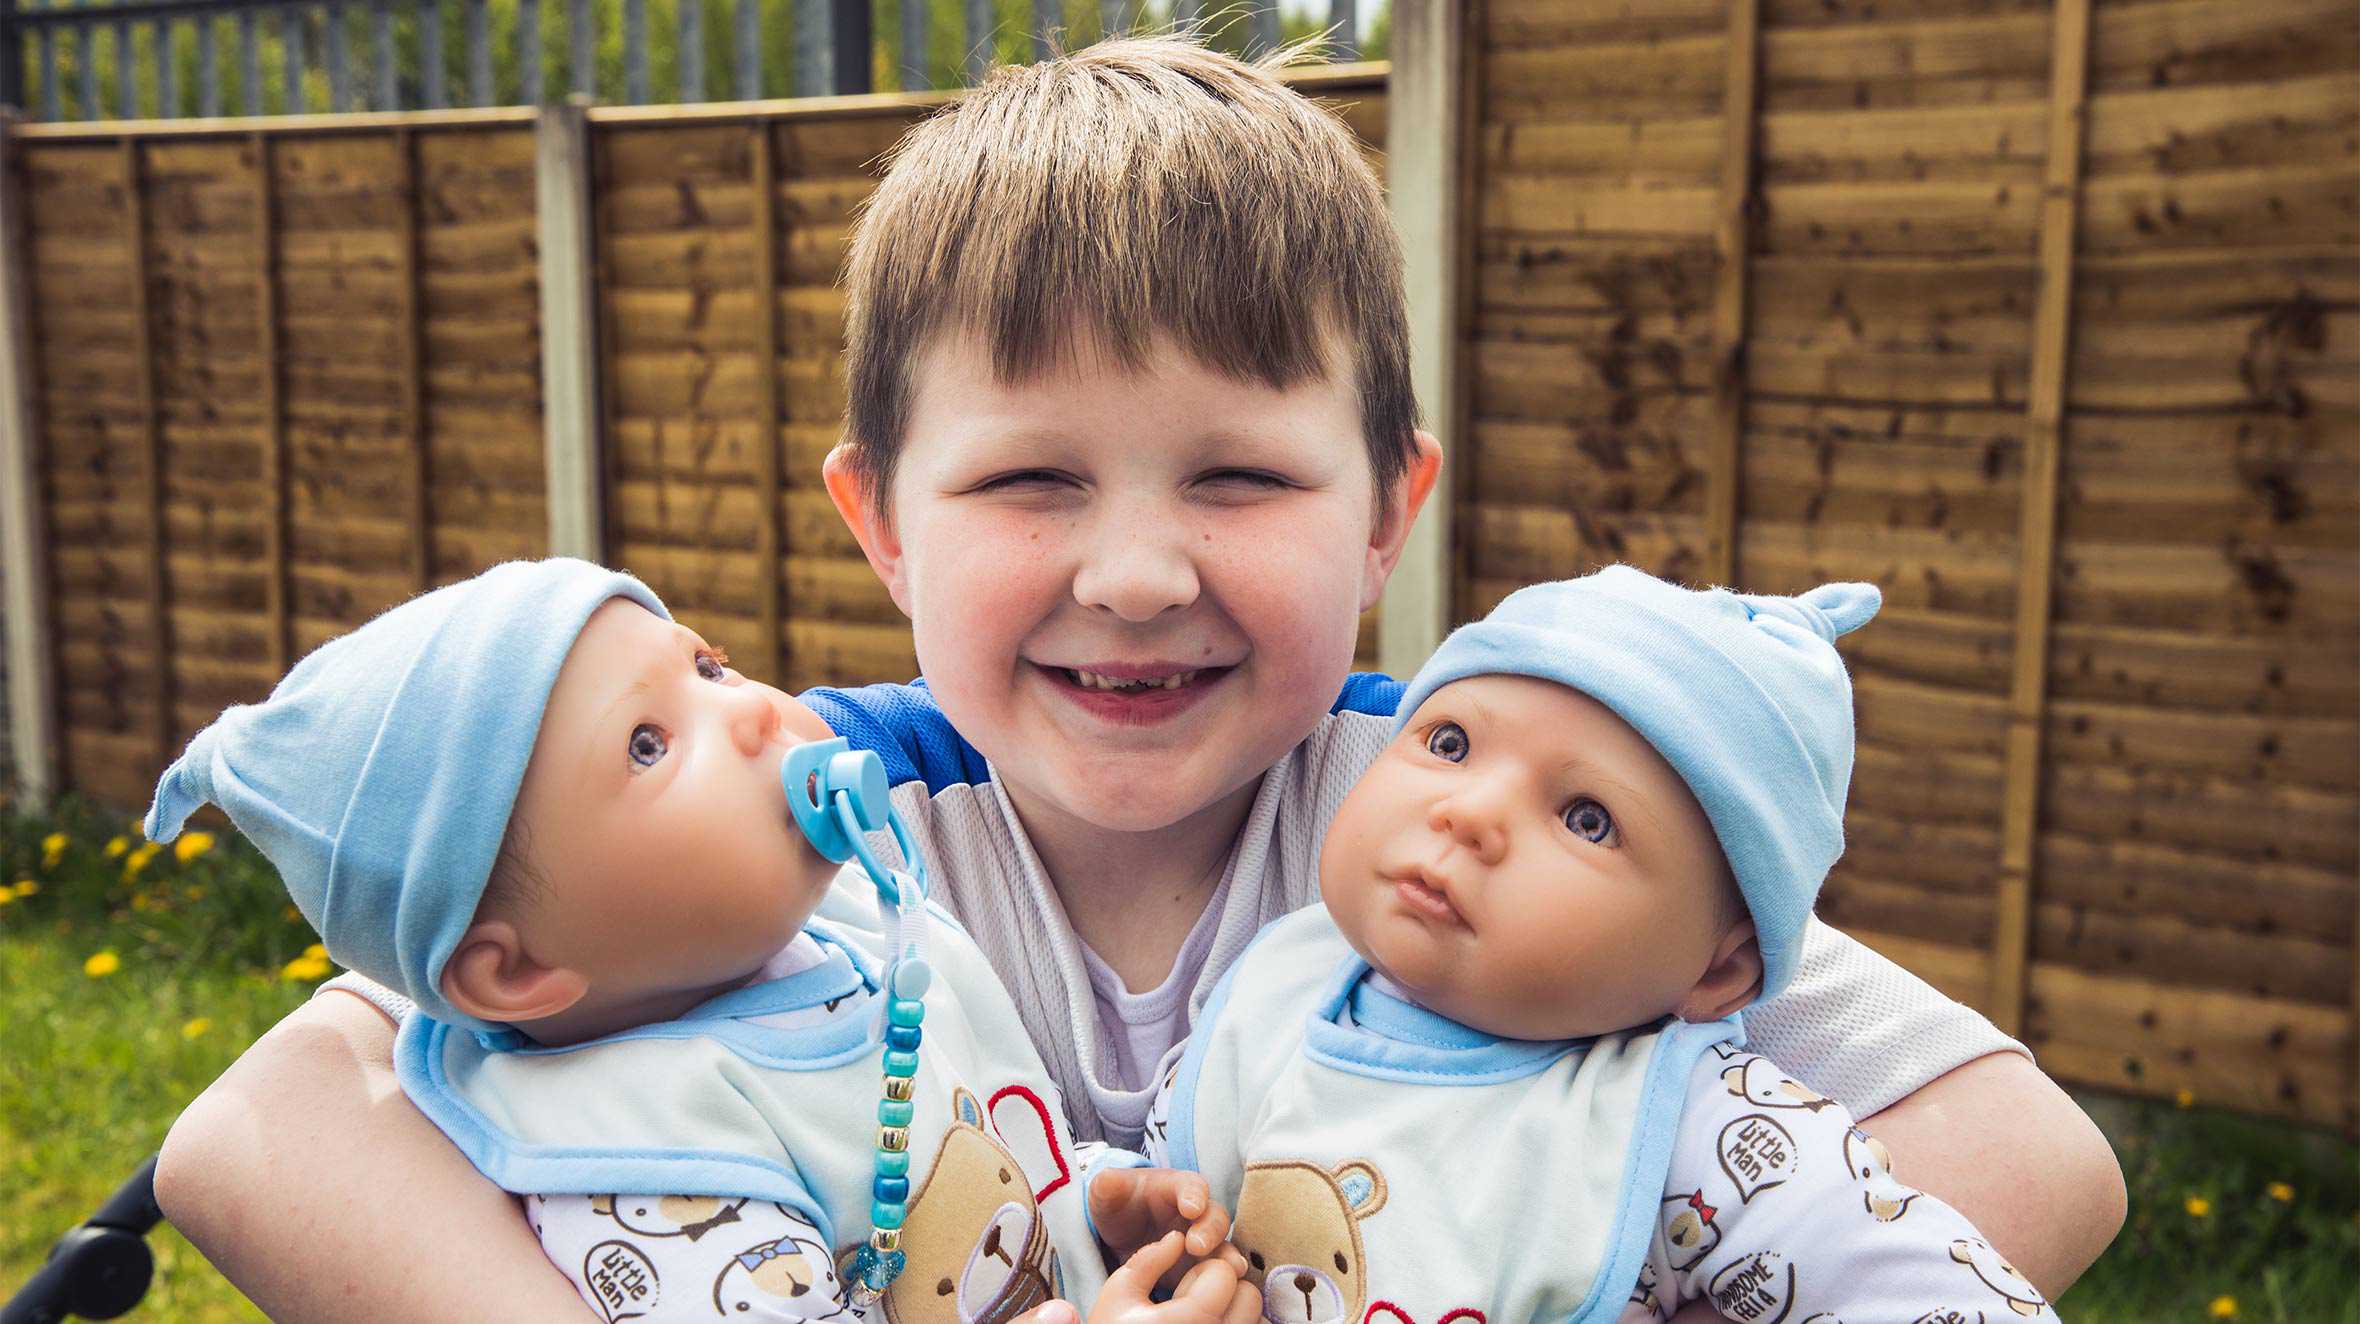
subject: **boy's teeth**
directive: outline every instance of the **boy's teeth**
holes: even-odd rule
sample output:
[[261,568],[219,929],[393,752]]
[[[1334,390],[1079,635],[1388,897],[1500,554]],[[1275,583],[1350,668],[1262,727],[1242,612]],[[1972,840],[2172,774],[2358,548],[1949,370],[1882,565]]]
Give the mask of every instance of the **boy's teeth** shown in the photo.
[[1068,669],[1068,675],[1072,677],[1075,683],[1085,688],[1106,691],[1135,692],[1152,689],[1169,690],[1177,689],[1192,679],[1197,673],[1193,671],[1181,672],[1169,677],[1134,681],[1120,680],[1097,673],[1078,669]]

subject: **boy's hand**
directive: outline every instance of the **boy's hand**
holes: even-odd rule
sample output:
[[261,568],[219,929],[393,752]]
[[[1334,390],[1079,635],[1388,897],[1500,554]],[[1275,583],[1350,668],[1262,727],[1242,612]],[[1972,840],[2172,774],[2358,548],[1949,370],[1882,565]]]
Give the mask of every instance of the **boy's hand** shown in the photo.
[[1090,1219],[1101,1240],[1118,1256],[1131,1257],[1172,1231],[1184,1234],[1183,1249],[1191,1259],[1206,1259],[1223,1246],[1230,1228],[1229,1212],[1211,1198],[1209,1185],[1200,1174],[1160,1168],[1111,1169],[1095,1176],[1089,1186]]
[[1182,1262],[1185,1236],[1176,1229],[1138,1251],[1110,1275],[1091,1313],[1090,1324],[1256,1324],[1261,1315],[1260,1291],[1240,1277],[1241,1261],[1231,1249],[1227,1255],[1201,1259],[1182,1276],[1168,1301],[1151,1301],[1153,1287]]

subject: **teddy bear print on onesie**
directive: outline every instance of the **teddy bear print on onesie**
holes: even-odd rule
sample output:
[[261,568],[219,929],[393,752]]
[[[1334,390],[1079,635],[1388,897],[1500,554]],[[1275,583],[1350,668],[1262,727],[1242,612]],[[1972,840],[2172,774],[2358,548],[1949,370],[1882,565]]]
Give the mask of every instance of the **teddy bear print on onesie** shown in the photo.
[[[1198,1170],[1234,1211],[1233,1242],[1246,1257],[1270,1324],[1503,1324],[1537,1319],[1654,1324],[1699,1298],[1738,1324],[2054,1319],[2040,1297],[1948,1205],[1898,1184],[1881,1146],[1854,1127],[1847,1111],[1760,1055],[1742,1050],[1735,1021],[1664,1025],[1554,1044],[1500,1039],[1451,1022],[1388,993],[1316,906],[1271,925],[1216,991],[1151,1118],[1149,1163]],[[1092,1176],[1119,1160],[1093,1160]]]

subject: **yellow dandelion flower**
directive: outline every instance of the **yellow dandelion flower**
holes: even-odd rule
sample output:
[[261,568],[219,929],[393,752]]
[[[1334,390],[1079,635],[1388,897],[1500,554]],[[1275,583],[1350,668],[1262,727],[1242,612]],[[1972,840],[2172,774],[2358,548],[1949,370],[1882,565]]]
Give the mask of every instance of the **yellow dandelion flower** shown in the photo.
[[138,892],[132,896],[130,904],[132,910],[136,912],[144,912],[152,908],[154,903],[149,894],[145,892]]
[[41,891],[41,886],[37,881],[30,879],[22,879],[17,882],[12,890],[15,897],[21,898],[33,895]]
[[2183,1087],[2175,1093],[2174,1100],[2176,1106],[2182,1109],[2186,1109],[2192,1107],[2195,1101],[2194,1091]]
[[173,849],[176,860],[184,865],[209,851],[215,843],[215,837],[209,832],[196,831],[183,833],[174,844]]
[[2266,1186],[2266,1193],[2271,1199],[2283,1203],[2291,1202],[2294,1197],[2294,1188],[2288,1183],[2281,1181],[2273,1181]]
[[100,978],[116,973],[121,967],[120,956],[110,948],[96,953],[88,957],[83,964],[84,973],[90,978]]
[[182,1037],[192,1040],[202,1036],[211,1028],[212,1023],[209,1017],[199,1016],[186,1021],[181,1028]]
[[2192,1195],[2186,1198],[2184,1205],[2185,1211],[2190,1217],[2200,1219],[2208,1216],[2212,1207],[2208,1198],[2198,1195]]
[[302,955],[305,959],[316,960],[328,960],[328,954],[323,944],[314,943],[306,947]]
[[2221,1295],[2213,1299],[2208,1305],[2208,1313],[2212,1318],[2227,1319],[2238,1317],[2239,1309],[2236,1299],[2229,1295]]
[[129,840],[122,836],[117,836],[110,839],[103,848],[105,857],[111,859],[123,856],[130,848]]
[[188,885],[183,891],[186,899],[193,902],[202,900],[207,893],[206,886],[200,885]]
[[15,894],[13,888],[0,888],[0,906],[5,906],[14,902]]
[[42,839],[42,868],[47,869],[55,867],[70,842],[65,834],[53,832]]
[[316,981],[326,977],[331,967],[325,958],[306,955],[290,961],[282,968],[281,978],[290,981]]

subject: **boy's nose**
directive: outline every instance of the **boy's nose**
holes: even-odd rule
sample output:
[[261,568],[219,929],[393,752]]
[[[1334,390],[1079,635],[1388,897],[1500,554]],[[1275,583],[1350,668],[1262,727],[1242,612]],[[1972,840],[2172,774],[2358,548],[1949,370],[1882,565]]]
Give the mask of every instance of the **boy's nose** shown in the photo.
[[1141,513],[1103,519],[1100,535],[1090,542],[1076,571],[1072,590],[1077,601],[1085,607],[1103,609],[1128,622],[1146,622],[1171,609],[1189,605],[1199,597],[1200,585],[1194,564],[1184,550],[1185,537],[1169,526],[1169,516]]

